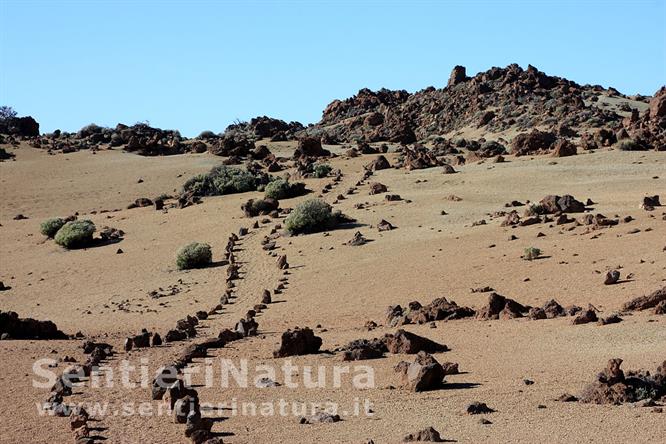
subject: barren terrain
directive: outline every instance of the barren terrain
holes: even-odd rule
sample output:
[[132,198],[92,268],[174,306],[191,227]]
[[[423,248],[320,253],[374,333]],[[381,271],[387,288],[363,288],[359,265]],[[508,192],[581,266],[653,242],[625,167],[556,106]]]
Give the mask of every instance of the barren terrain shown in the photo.
[[[310,326],[323,340],[322,351],[332,351],[355,339],[380,337],[397,329],[387,325],[386,307],[416,300],[424,304],[443,296],[463,306],[479,308],[487,303],[488,293],[472,293],[470,289],[486,286],[525,305],[540,306],[552,298],[566,305],[595,306],[601,318],[620,311],[624,302],[666,286],[666,224],[663,207],[650,211],[639,208],[644,196],[659,194],[666,198],[666,159],[662,152],[601,149],[569,157],[507,156],[504,164],[485,161],[456,166],[457,174],[442,174],[441,166],[419,170],[389,169],[378,171],[333,207],[358,220],[355,225],[321,233],[277,238],[277,254],[286,254],[290,264],[286,289],[257,318],[259,334],[211,351],[210,358],[248,359],[250,364],[282,365],[285,358],[272,358],[285,329]],[[198,325],[198,338],[216,337],[222,328],[230,328],[260,300],[262,289],[273,289],[284,275],[260,241],[280,219],[252,225],[265,217],[246,218],[239,206],[257,192],[203,198],[201,204],[158,212],[152,207],[125,209],[134,199],[178,191],[187,179],[220,163],[220,158],[207,153],[148,158],[114,149],[52,155],[23,143],[12,151],[17,158],[0,164],[0,281],[12,289],[0,293],[0,309],[28,317],[55,322],[62,331],[113,345],[115,353],[108,363],[146,358],[152,372],[181,352],[191,341],[175,342],[159,347],[123,351],[124,338],[139,334],[142,328],[163,335],[184,316],[215,306],[224,292],[227,266],[221,262],[229,235],[246,226],[250,232],[240,238],[237,260],[243,267],[234,302]],[[623,314],[621,323],[572,325],[570,316],[536,321],[527,318],[494,320],[464,319],[400,327],[449,346],[450,351],[435,354],[436,360],[458,362],[461,374],[447,376],[443,389],[416,393],[400,389],[393,365],[414,356],[390,354],[380,359],[343,363],[338,353],[321,353],[290,358],[295,365],[369,365],[374,371],[376,387],[359,390],[346,381],[341,388],[197,387],[202,402],[295,400],[309,402],[333,401],[348,410],[357,398],[372,402],[372,415],[344,415],[339,423],[299,424],[297,415],[236,416],[227,410],[203,412],[217,419],[212,430],[229,443],[272,442],[401,442],[404,435],[432,426],[452,442],[662,442],[666,432],[665,416],[649,407],[601,405],[555,401],[563,393],[579,394],[611,358],[622,358],[624,369],[656,369],[666,358],[666,319],[649,310]],[[38,415],[37,405],[47,399],[49,390],[32,387],[34,360],[70,356],[85,362],[80,339],[47,341],[27,340],[0,341],[0,443],[73,442],[68,419]],[[588,226],[541,224],[514,228],[500,226],[503,218],[489,216],[513,200],[537,202],[550,193],[594,201],[588,212],[635,220],[591,232]],[[190,442],[169,415],[107,415],[97,418],[95,433],[114,443]],[[39,223],[49,217],[76,214],[101,227],[108,225],[126,232],[121,242],[66,251],[39,233]],[[151,402],[150,387],[82,388],[76,388],[70,402]],[[327,162],[343,173],[341,182],[321,197],[330,204],[363,177],[364,169],[377,155],[338,156]],[[175,267],[177,249],[194,240],[211,244],[215,266],[183,272]],[[303,179],[313,194],[279,201],[282,208],[295,207],[299,201],[316,196],[330,179]],[[497,411],[482,416],[492,424],[480,424],[478,415],[465,414],[466,405],[480,400]],[[369,195],[369,182],[379,181],[404,200],[388,202],[383,194]],[[266,143],[274,154],[289,156],[296,147],[295,142]],[[616,285],[604,285],[604,275],[611,269],[620,270],[622,278]],[[534,246],[544,253],[535,261],[522,260],[523,249]],[[371,242],[358,246],[345,245],[358,230]],[[396,227],[379,233],[376,226],[384,218]],[[363,327],[370,319],[380,325],[371,331]],[[392,149],[386,156],[393,163],[397,158]],[[326,146],[340,154],[341,147]]]

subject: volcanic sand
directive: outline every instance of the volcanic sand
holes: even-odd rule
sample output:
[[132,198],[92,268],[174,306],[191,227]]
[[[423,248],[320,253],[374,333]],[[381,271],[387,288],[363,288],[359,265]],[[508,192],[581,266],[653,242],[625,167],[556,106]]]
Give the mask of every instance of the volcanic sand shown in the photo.
[[[279,238],[277,253],[287,254],[290,265],[288,288],[258,317],[259,335],[213,351],[212,357],[280,367],[285,360],[271,357],[283,331],[296,326],[311,326],[323,340],[322,350],[332,350],[354,339],[378,337],[395,330],[384,326],[386,307],[417,300],[424,304],[441,295],[478,309],[488,297],[469,289],[485,285],[524,304],[541,305],[552,297],[562,304],[593,305],[605,316],[618,310],[624,302],[666,285],[666,225],[660,208],[648,213],[638,207],[643,195],[666,194],[666,158],[657,152],[598,151],[566,158],[530,157],[457,166],[458,174],[443,175],[440,168],[410,171],[392,169],[380,171],[334,207],[357,219],[359,225],[318,234]],[[124,338],[146,329],[164,334],[183,316],[214,307],[225,288],[226,266],[178,272],[173,259],[179,247],[194,240],[212,244],[215,262],[220,260],[229,234],[255,221],[244,217],[239,205],[257,193],[205,198],[202,204],[163,212],[149,208],[123,209],[137,198],[173,193],[190,177],[222,162],[208,153],[148,158],[113,150],[52,155],[23,145],[14,151],[17,160],[0,163],[0,281],[13,288],[0,294],[0,309],[17,311],[21,316],[52,320],[66,333],[83,332],[87,337],[113,344],[117,352],[111,364],[128,357],[135,363],[146,358],[152,371],[177,356],[188,342],[126,353],[121,350]],[[663,317],[644,312],[624,317],[622,324],[571,326],[571,318],[537,321],[523,319],[494,321],[462,320],[405,328],[447,345],[452,350],[436,355],[437,360],[459,362],[462,374],[447,377],[447,389],[419,394],[391,388],[399,382],[391,367],[414,356],[390,355],[383,359],[346,363],[329,353],[291,358],[293,365],[326,366],[328,379],[334,365],[370,365],[374,370],[375,389],[355,389],[346,378],[341,388],[291,388],[197,388],[202,402],[267,401],[336,402],[348,410],[356,399],[372,401],[372,416],[346,416],[335,424],[300,425],[296,416],[242,416],[223,409],[206,413],[218,419],[212,431],[225,433],[224,442],[399,442],[404,435],[432,425],[447,439],[463,442],[659,442],[666,434],[664,415],[629,406],[603,406],[553,401],[564,392],[578,394],[613,357],[624,358],[624,370],[643,368],[653,371],[666,357],[666,330]],[[70,356],[85,362],[79,340],[62,341],[0,341],[0,443],[73,441],[67,419],[38,415],[36,404],[45,400],[49,391],[32,387],[34,360]],[[499,226],[502,219],[489,216],[512,200],[537,201],[547,194],[572,194],[580,200],[593,199],[593,213],[635,217],[633,221],[598,231],[543,224],[512,229]],[[243,279],[238,282],[238,300],[200,324],[199,337],[213,336],[232,325],[260,300],[262,289],[274,289],[282,273],[259,242],[278,221],[272,220],[242,238],[239,254]],[[77,213],[98,225],[122,229],[126,234],[120,243],[67,252],[39,234],[39,224],[44,218]],[[100,417],[98,433],[113,443],[188,442],[182,425],[174,424],[169,416],[117,415]],[[116,388],[77,388],[68,402],[150,402],[150,388]],[[345,173],[342,182],[322,198],[330,203],[361,179],[363,168],[374,156],[332,159],[331,165]],[[467,403],[481,400],[498,411],[484,416],[493,424],[481,425],[478,417],[463,414]],[[391,202],[367,192],[371,181],[379,181],[406,200]],[[307,179],[311,195],[279,202],[283,208],[295,206],[300,200],[318,195],[329,179]],[[603,286],[604,273],[613,267],[632,277],[616,285]],[[529,262],[520,258],[525,247],[540,247],[545,258]],[[373,241],[359,247],[344,246],[357,229]],[[270,145],[272,151],[288,155],[295,148],[291,142]],[[383,218],[394,224],[395,230],[379,233],[375,225]],[[370,332],[362,327],[369,319],[383,325]],[[175,295],[166,294],[171,284],[181,290]],[[155,299],[148,294],[154,290],[167,295]],[[12,220],[20,212],[28,220]],[[488,224],[471,226],[483,218]]]

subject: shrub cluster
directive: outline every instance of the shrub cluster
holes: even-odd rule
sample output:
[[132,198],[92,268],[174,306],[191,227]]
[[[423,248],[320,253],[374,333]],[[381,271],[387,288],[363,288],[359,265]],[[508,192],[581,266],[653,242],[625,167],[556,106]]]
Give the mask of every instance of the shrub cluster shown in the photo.
[[183,270],[187,269],[200,268],[207,266],[212,262],[212,252],[210,244],[194,242],[182,247],[177,254],[176,260],[176,264],[179,269]]
[[285,220],[285,227],[291,234],[308,233],[321,231],[333,228],[337,224],[338,214],[333,212],[331,206],[322,200],[316,199],[309,199],[297,205]]
[[40,224],[40,232],[49,238],[53,238],[60,229],[65,225],[66,221],[61,218],[52,218],[46,220]]
[[524,253],[523,258],[526,260],[530,260],[530,261],[538,258],[541,254],[541,250],[535,247],[529,247],[524,250]]
[[261,215],[268,215],[275,211],[279,209],[279,202],[275,199],[269,198],[264,199],[251,199],[241,205],[241,209],[242,209],[246,217],[253,217]]
[[331,166],[327,164],[316,164],[313,168],[312,176],[316,178],[322,178],[328,176],[332,170]]
[[278,178],[268,183],[265,188],[265,197],[278,200],[296,197],[306,193],[305,184],[301,182],[291,183],[286,178]]
[[212,196],[245,192],[257,190],[262,185],[269,183],[269,176],[260,172],[254,172],[224,165],[214,167],[210,172],[204,174],[200,174],[189,179],[183,186],[184,192],[193,192],[194,195],[201,196]]
[[75,220],[66,223],[58,230],[54,237],[55,242],[65,248],[69,249],[86,247],[92,243],[93,237],[96,228],[93,222],[89,220]]

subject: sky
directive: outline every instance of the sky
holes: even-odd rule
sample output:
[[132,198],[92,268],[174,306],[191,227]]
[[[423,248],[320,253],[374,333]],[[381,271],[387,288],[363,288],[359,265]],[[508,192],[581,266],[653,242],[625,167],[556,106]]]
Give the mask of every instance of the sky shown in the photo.
[[534,65],[544,72],[579,82],[614,87],[624,93],[651,95],[666,82],[666,0],[563,0],[373,1],[369,0],[313,1],[93,0],[0,0],[0,105],[12,105],[20,115],[33,115],[40,123],[42,133],[58,129],[72,132],[91,122],[106,126],[144,121],[161,128],[178,129],[185,136],[194,136],[203,130],[221,131],[232,122],[263,115],[310,124],[318,121],[325,106],[333,100],[350,97],[363,87],[401,89],[413,92],[429,86],[444,87],[454,65],[465,65],[468,75],[507,64]]

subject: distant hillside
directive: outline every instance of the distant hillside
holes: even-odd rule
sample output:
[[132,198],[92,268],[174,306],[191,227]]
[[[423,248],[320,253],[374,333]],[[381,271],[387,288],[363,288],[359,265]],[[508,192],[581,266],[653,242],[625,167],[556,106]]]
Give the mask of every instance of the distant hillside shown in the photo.
[[[432,136],[449,136],[470,135],[480,137],[512,139],[516,134],[536,128],[552,132],[561,137],[576,138],[586,135],[592,141],[595,131],[603,129],[614,133],[623,129],[647,148],[659,148],[665,141],[664,105],[653,105],[655,115],[650,115],[649,97],[627,97],[612,88],[606,89],[600,86],[582,85],[560,77],[550,76],[531,66],[525,70],[513,63],[505,68],[494,67],[473,77],[467,77],[464,67],[458,66],[453,69],[447,87],[440,89],[430,87],[412,94],[403,90],[393,91],[384,89],[374,92],[363,88],[356,96],[343,100],[335,100],[326,107],[320,122],[308,129],[307,133],[321,135],[325,141],[351,142],[355,140],[411,143],[424,140]],[[664,103],[663,87],[655,99]]]

